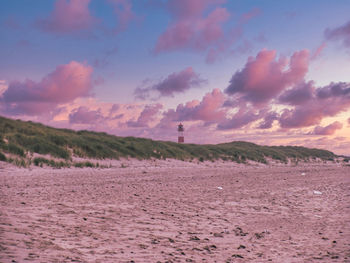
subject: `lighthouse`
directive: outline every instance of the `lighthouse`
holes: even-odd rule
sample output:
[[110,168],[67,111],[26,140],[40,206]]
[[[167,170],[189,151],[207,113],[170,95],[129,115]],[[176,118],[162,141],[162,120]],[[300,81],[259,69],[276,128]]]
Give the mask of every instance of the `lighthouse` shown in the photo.
[[182,123],[181,122],[178,126],[178,143],[184,143],[184,127]]

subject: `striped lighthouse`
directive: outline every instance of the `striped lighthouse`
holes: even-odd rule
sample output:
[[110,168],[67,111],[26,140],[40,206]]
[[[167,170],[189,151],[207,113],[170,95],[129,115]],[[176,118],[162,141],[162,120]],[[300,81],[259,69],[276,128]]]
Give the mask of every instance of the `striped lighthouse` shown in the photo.
[[181,122],[178,126],[178,143],[184,143],[184,127],[182,123]]

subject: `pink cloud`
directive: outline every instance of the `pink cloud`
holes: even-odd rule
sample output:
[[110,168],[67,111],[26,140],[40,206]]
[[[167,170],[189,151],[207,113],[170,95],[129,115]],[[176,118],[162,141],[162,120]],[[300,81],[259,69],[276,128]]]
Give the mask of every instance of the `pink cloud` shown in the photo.
[[317,91],[316,96],[320,99],[326,99],[336,97],[340,97],[344,99],[345,100],[349,100],[350,98],[350,83],[343,82],[335,83],[334,83],[333,82],[327,86],[320,88],[315,91]]
[[206,63],[211,64],[215,62],[219,58],[224,55],[227,50],[236,42],[240,39],[243,34],[243,29],[239,26],[234,28],[233,28],[227,33],[226,34],[225,38],[223,39],[215,46],[210,47],[207,53],[206,58]]
[[306,83],[304,82],[300,83],[292,88],[292,89],[287,90],[278,98],[279,102],[283,104],[296,105],[302,105],[311,100],[315,92],[314,81],[310,81]]
[[[216,6],[226,1],[194,0],[170,0],[168,3],[168,8],[173,18],[173,20],[165,32],[160,35],[156,44],[155,51],[157,53],[181,49],[203,50],[209,47],[219,41],[225,36],[222,28],[223,24],[227,21],[230,15],[226,8]],[[214,11],[210,8],[215,5]],[[208,14],[205,12],[209,10]]]
[[326,47],[327,46],[325,42],[323,43],[315,50],[311,56],[311,60],[318,59],[316,58],[320,57],[321,54]]
[[326,29],[325,31],[325,35],[326,39],[331,40],[338,41],[342,41],[342,43],[344,46],[349,48],[350,46],[350,21],[349,21],[343,25],[340,26],[332,29]]
[[89,108],[82,106],[72,111],[69,115],[69,123],[74,124],[89,124],[99,122],[104,119],[100,109],[96,110],[90,110]]
[[255,41],[258,42],[263,43],[267,41],[266,37],[264,33],[261,33],[255,37],[254,38]]
[[118,104],[113,104],[109,111],[109,115],[111,115],[115,113],[120,109],[120,105]]
[[350,118],[347,119],[349,120],[347,120],[349,125],[350,125]]
[[136,121],[133,121],[131,120],[127,122],[128,127],[149,127],[149,123],[155,121],[156,119],[157,113],[158,115],[163,106],[162,105],[162,104],[157,103],[159,104],[147,105],[145,107]]
[[[103,113],[101,108],[96,109],[98,110],[91,109],[87,106],[80,106],[70,111],[68,118],[69,123],[75,125],[75,124],[93,126],[91,127],[96,127],[96,125],[100,126],[104,126],[109,129],[109,125],[108,122],[111,121],[119,120],[119,119],[123,118],[124,114],[119,112],[119,114],[115,114],[119,109],[119,105],[115,104],[110,108],[110,109],[107,115]],[[101,104],[102,108],[105,105]],[[108,129],[105,130],[108,131]]]
[[253,8],[252,10],[248,12],[243,14],[240,19],[240,23],[245,23],[252,19],[253,18],[261,14],[261,10],[258,8]]
[[[289,61],[283,58],[276,60],[276,50],[261,50],[255,58],[251,57],[248,60],[245,66],[241,71],[237,71],[232,77],[228,86],[225,91],[228,95],[233,95],[237,94],[245,100],[257,104],[264,104],[268,102],[279,94],[285,89],[302,81],[308,70],[309,54],[307,50],[298,51],[293,54]],[[290,68],[286,69],[287,65]]]
[[225,27],[228,21],[231,17],[231,13],[221,5],[227,2],[224,0],[171,0],[166,4],[167,8],[172,16],[172,19],[166,30],[159,36],[154,50],[156,54],[163,52],[181,50],[188,50],[206,52],[206,63],[213,63],[227,53],[237,41],[241,38],[243,29],[243,24],[248,22],[252,18],[257,16],[262,12],[257,7],[242,15],[236,26],[227,29]]
[[279,120],[281,128],[300,128],[315,125],[320,123],[324,116],[324,115],[321,110],[322,106],[316,103],[314,103],[311,105],[297,107],[294,109],[284,109]]
[[114,8],[114,11],[117,16],[117,25],[115,29],[113,30],[115,34],[125,30],[129,23],[136,18],[136,16],[132,10],[132,2],[129,0],[108,0],[108,2],[112,4]]
[[3,105],[3,111],[14,114],[25,114],[29,115],[36,114],[40,114],[46,111],[54,108],[59,104],[70,102],[77,98],[89,96],[92,88],[92,84],[91,77],[93,69],[90,66],[73,61],[68,64],[58,66],[54,71],[43,78],[40,82],[36,82],[29,79],[23,82],[17,81],[11,82],[6,90],[0,98]]
[[[243,69],[235,73],[232,78],[229,87],[224,91],[231,97],[225,101],[224,106],[236,110],[235,114],[218,123],[218,129],[230,129],[239,128],[250,123],[263,118],[257,128],[263,129],[267,129],[271,128],[274,121],[277,120],[282,128],[299,128],[311,126],[319,124],[323,118],[335,116],[339,113],[350,109],[350,83],[332,83],[327,86],[320,88],[316,88],[313,81],[305,82],[304,78],[308,68],[309,57],[307,51],[295,52],[289,60],[285,58],[276,59],[276,52],[263,50],[258,54],[256,58],[249,58],[247,63]],[[286,104],[293,107],[283,109],[279,112],[268,112],[264,108],[269,103],[274,103],[277,105]]]
[[279,119],[279,114],[278,114],[275,112],[270,112],[266,114],[263,121],[259,124],[258,128],[261,129],[268,129],[272,128],[273,123],[274,121]]
[[257,111],[249,107],[248,107],[241,105],[238,109],[237,113],[236,113],[231,117],[219,122],[217,128],[220,130],[222,130],[237,129],[249,124],[250,123],[260,119],[264,116],[265,112],[264,110]]
[[46,18],[38,21],[37,24],[41,29],[48,32],[62,34],[69,33],[73,33],[81,31],[86,31],[90,29],[98,21],[90,13],[88,6],[91,0],[56,0],[55,4],[54,9],[50,15]]
[[224,94],[218,89],[214,89],[211,93],[207,93],[200,102],[194,101],[186,103],[185,107],[182,107],[182,103],[177,107],[177,111],[181,113],[183,119],[197,120],[201,120],[207,122],[218,121],[222,119],[225,115],[225,111],[222,109],[220,109],[223,104],[225,100]]
[[112,134],[127,136],[137,134],[134,130],[127,126],[127,122],[139,119],[141,112],[149,105],[133,104],[116,104],[100,101],[93,97],[87,97],[85,98],[78,98],[71,102],[56,106],[57,107],[51,110],[49,116],[48,114],[32,116],[20,116],[20,118],[28,118],[52,125],[56,127],[65,128],[69,128],[77,130],[91,130],[111,133]]
[[302,104],[298,104],[292,109],[284,109],[279,120],[280,124],[282,128],[297,128],[310,126],[319,124],[321,120],[325,117],[330,117],[335,116],[339,113],[348,110],[350,107],[350,83],[332,83],[324,87],[318,88],[313,90],[312,96],[309,100],[305,100]]
[[226,2],[226,0],[170,0],[167,4],[167,8],[174,18],[188,18],[201,16],[202,14],[208,7],[217,5],[222,4]]
[[155,92],[159,94],[159,97],[163,97],[167,96],[169,97],[173,97],[175,93],[182,93],[192,88],[197,87],[206,82],[205,80],[201,79],[199,75],[194,71],[192,67],[189,67],[179,72],[176,72],[171,74],[166,78],[158,83],[144,88],[137,88],[134,93],[135,97],[141,99],[145,99],[149,97],[152,92]]
[[105,132],[121,136],[133,136],[153,138],[154,134],[161,134],[165,131],[161,129],[154,129],[154,126],[158,123],[161,116],[161,110],[163,106],[160,104],[149,104],[145,105],[141,104],[113,104],[99,101],[93,98],[88,98],[84,99],[78,99],[71,103],[66,104],[62,106],[62,112],[59,118],[53,118],[61,122],[50,122],[54,125],[60,124],[60,127],[70,128],[78,130],[84,129]]
[[245,40],[235,48],[232,50],[231,51],[232,54],[244,54],[252,51],[253,46],[251,42],[247,40]]
[[328,138],[330,137],[323,136],[323,137],[316,139],[302,139],[294,141],[287,143],[290,145],[300,146],[312,148],[316,148],[327,149],[333,151],[338,154],[344,154],[350,156],[350,141],[346,141],[345,139],[337,137],[338,138]]
[[336,121],[331,124],[325,127],[320,126],[316,126],[311,134],[318,135],[333,135],[337,130],[342,129],[343,125],[343,124],[337,121]]
[[226,112],[222,107],[225,100],[225,95],[218,89],[214,89],[211,93],[208,93],[203,97],[202,101],[196,100],[189,101],[185,104],[179,104],[175,110],[171,109],[164,113],[164,116],[160,123],[161,126],[165,126],[169,124],[169,122],[188,121],[196,121],[213,122],[217,122],[224,119]]
[[8,85],[6,81],[5,80],[1,80],[0,78],[0,99],[3,93],[4,92],[8,89]]
[[116,46],[112,48],[108,50],[107,50],[99,57],[95,59],[94,58],[93,65],[96,68],[103,68],[108,65],[109,65],[111,59],[114,55],[118,53],[118,49]]

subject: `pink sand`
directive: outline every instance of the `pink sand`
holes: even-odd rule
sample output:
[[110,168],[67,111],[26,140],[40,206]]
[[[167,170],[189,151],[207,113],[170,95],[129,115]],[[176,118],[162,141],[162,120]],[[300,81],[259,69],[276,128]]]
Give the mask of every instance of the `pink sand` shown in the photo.
[[110,169],[17,169],[0,163],[0,230],[0,262],[286,262],[350,262],[350,166],[316,164],[293,167],[283,166],[246,166],[223,163],[188,163],[177,161],[149,162],[127,162],[127,168],[114,167]]

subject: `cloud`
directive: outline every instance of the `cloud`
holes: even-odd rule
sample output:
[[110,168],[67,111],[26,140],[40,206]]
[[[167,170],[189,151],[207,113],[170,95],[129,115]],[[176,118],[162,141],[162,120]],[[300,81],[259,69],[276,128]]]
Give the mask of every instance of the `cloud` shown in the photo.
[[115,29],[112,31],[116,34],[117,34],[126,29],[129,23],[137,17],[132,10],[132,2],[129,0],[108,0],[108,2],[112,4],[114,8],[114,11],[117,16],[117,25]]
[[159,3],[159,6],[166,7],[171,16],[171,20],[165,31],[158,37],[154,50],[155,55],[164,52],[183,50],[206,53],[206,63],[211,64],[224,56],[224,54],[234,54],[229,51],[238,40],[243,36],[243,25],[253,18],[257,16],[262,12],[259,8],[254,8],[250,11],[241,15],[235,26],[228,25],[229,19],[233,16],[227,9],[221,5],[227,2],[226,0],[170,0],[165,3]]
[[280,126],[283,128],[300,128],[315,125],[319,123],[325,115],[320,111],[322,107],[318,104],[317,103],[313,103],[313,105],[309,105],[305,107],[304,106],[298,107],[294,109],[284,109],[279,120]]
[[181,103],[176,110],[179,114],[180,119],[187,120],[201,120],[206,122],[219,121],[225,116],[225,111],[221,108],[225,100],[224,94],[218,89],[214,89],[211,93],[207,93],[200,102],[195,100],[187,103],[183,106]]
[[273,123],[274,121],[279,119],[279,114],[275,112],[269,112],[264,118],[264,120],[259,124],[258,128],[261,129],[268,129],[272,128]]
[[[67,120],[72,119],[71,124],[93,124],[92,128],[98,126],[105,126],[108,128],[109,126],[122,125],[126,126],[125,123],[130,120],[137,119],[142,111],[145,107],[145,105],[139,104],[119,104],[111,103],[100,101],[92,97],[85,98],[79,98],[71,102],[60,106],[64,108],[64,114],[62,114],[60,119],[65,119]],[[93,120],[94,116],[97,119]]]
[[[341,83],[332,83],[324,87],[318,88],[313,90],[311,98],[308,100],[306,100],[301,104],[296,105],[293,109],[284,109],[279,120],[280,124],[282,128],[298,128],[310,126],[319,124],[321,120],[325,117],[331,117],[336,115],[341,112],[348,110],[350,107],[350,83],[339,82]],[[280,96],[284,98],[284,95]]]
[[264,110],[260,110],[260,111],[255,110],[250,107],[241,106],[235,114],[231,117],[219,122],[217,127],[219,130],[223,130],[236,129],[243,127],[248,124],[255,121],[260,119],[264,116],[265,112]]
[[197,73],[195,73],[191,66],[179,72],[176,72],[171,74],[166,78],[158,83],[145,88],[137,88],[134,93],[135,97],[140,99],[144,99],[149,98],[150,94],[154,91],[159,94],[159,97],[173,97],[175,93],[182,93],[192,88],[197,87],[206,82],[205,80],[201,79]]
[[327,46],[325,42],[323,43],[315,50],[311,56],[311,58],[309,59],[313,60],[318,59],[316,58],[320,57],[321,54],[326,47]]
[[226,8],[217,6],[223,3],[226,1],[218,0],[169,0],[167,7],[172,17],[172,21],[164,33],[161,34],[156,43],[155,52],[157,53],[182,49],[202,50],[207,48],[216,42],[223,38],[224,34],[222,26],[228,19],[230,15]]
[[324,33],[325,37],[327,40],[338,41],[342,41],[342,43],[345,47],[349,48],[350,46],[350,21],[349,21],[343,25],[340,26],[332,29],[326,29]]
[[283,104],[296,105],[301,105],[306,103],[311,100],[315,92],[314,81],[310,81],[306,83],[304,82],[300,83],[292,88],[293,89],[286,90],[278,99],[279,102]]
[[336,154],[340,154],[349,155],[350,157],[350,141],[347,141],[342,138],[337,137],[335,138],[331,138],[324,136],[323,137],[316,139],[302,139],[293,141],[288,143],[290,145],[300,146],[312,148],[326,149],[337,152],[336,153]]
[[145,107],[136,121],[133,121],[131,120],[127,122],[128,127],[149,127],[149,123],[155,121],[157,115],[163,107],[162,104],[157,103],[159,104],[147,105]]
[[101,111],[100,109],[96,110],[90,110],[89,108],[82,106],[72,111],[69,115],[69,123],[74,124],[89,124],[99,122],[104,119],[103,114],[102,116]]
[[245,23],[252,19],[253,18],[261,14],[261,10],[258,8],[253,8],[252,10],[248,12],[243,14],[240,19],[240,23]]
[[115,113],[120,109],[120,105],[118,104],[113,104],[110,109],[109,111],[109,115],[111,115]]
[[286,88],[299,83],[303,80],[308,70],[309,56],[309,52],[306,50],[299,51],[294,53],[289,60],[282,58],[276,60],[276,50],[261,50],[255,58],[251,57],[248,60],[245,66],[241,71],[237,71],[232,77],[229,85],[226,89],[225,92],[230,95],[238,95],[245,100],[257,105],[261,104],[265,104],[282,92]]
[[43,78],[39,83],[28,79],[22,82],[18,81],[11,82],[0,98],[1,107],[3,111],[12,114],[27,114],[25,115],[41,114],[56,107],[59,104],[70,102],[76,99],[76,98],[89,96],[92,88],[92,84],[91,77],[93,69],[89,66],[75,61],[73,61],[68,64],[58,66],[54,71]]
[[349,125],[350,125],[350,118],[347,119],[349,120],[347,120]]
[[333,135],[336,131],[337,130],[342,128],[343,126],[343,124],[337,121],[336,121],[331,124],[325,127],[320,126],[316,126],[311,134],[316,135]]
[[7,90],[8,86],[6,81],[4,80],[0,80],[0,99],[4,91],[5,92]]
[[243,33],[243,29],[239,26],[238,27],[232,28],[220,42],[215,46],[210,47],[207,53],[206,58],[206,63],[211,64],[213,64],[219,58],[236,42],[242,37]]
[[[207,53],[206,58],[206,63],[211,64],[218,60],[220,58],[224,56],[228,53],[231,55],[236,54],[241,54],[246,53],[251,51],[253,46],[249,40],[245,40],[240,44],[236,47],[232,49],[235,43],[241,39],[243,35],[243,25],[253,18],[261,14],[261,10],[257,8],[253,8],[252,10],[246,13],[242,14],[242,15],[237,25],[226,32],[225,31],[225,36],[220,39],[216,44],[210,47]],[[254,40],[261,42],[266,41],[265,37],[261,34]]]
[[203,121],[206,123],[214,123],[224,119],[226,112],[222,107],[225,100],[225,96],[219,89],[215,89],[211,92],[206,94],[201,101],[195,100],[190,101],[185,104],[179,104],[174,111],[172,108],[163,114],[163,119],[159,122],[161,127],[168,126],[170,122],[189,121]]
[[324,88],[318,89],[316,94],[319,99],[326,99],[334,97],[344,97],[344,99],[350,99],[350,83],[340,82],[338,83],[332,83]]
[[91,15],[88,6],[91,0],[56,0],[55,4],[54,9],[50,15],[46,18],[37,21],[37,26],[44,31],[57,34],[70,34],[85,31],[89,31],[93,25],[97,23],[97,19]]
[[118,53],[118,47],[114,47],[105,51],[100,57],[96,58],[93,62],[93,66],[96,68],[103,68],[109,64],[110,63],[110,59],[116,54]]

